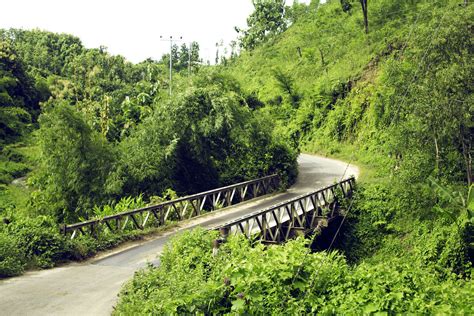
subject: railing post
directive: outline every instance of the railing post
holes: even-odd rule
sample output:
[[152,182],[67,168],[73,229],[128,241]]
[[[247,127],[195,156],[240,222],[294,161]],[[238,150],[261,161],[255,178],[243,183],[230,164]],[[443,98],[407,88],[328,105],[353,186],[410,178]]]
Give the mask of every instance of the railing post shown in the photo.
[[61,235],[62,233],[65,237],[67,233],[66,230],[66,224],[60,224],[60,229]]
[[348,183],[350,188],[349,190],[350,194],[349,192],[349,197],[352,197],[353,191],[354,190],[353,186],[354,178],[351,178]]
[[213,248],[212,252],[213,256],[216,256],[218,253],[219,248],[222,243],[226,241],[229,234],[230,228],[228,227],[220,227],[219,230],[219,234],[220,236],[212,242]]
[[230,230],[230,228],[225,226],[226,227],[223,227],[219,228],[219,234],[221,239],[226,240],[229,234]]

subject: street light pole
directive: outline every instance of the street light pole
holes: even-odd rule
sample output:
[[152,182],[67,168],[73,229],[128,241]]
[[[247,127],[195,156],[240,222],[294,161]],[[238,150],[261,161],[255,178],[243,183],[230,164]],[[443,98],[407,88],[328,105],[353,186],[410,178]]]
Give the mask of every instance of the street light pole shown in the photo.
[[163,36],[160,36],[161,41],[169,41],[170,43],[170,50],[169,57],[170,55],[169,70],[169,94],[171,97],[172,93],[172,58],[173,41],[177,41],[182,40],[182,36],[179,37],[179,40],[173,40],[173,36],[170,36],[169,39],[163,39]]

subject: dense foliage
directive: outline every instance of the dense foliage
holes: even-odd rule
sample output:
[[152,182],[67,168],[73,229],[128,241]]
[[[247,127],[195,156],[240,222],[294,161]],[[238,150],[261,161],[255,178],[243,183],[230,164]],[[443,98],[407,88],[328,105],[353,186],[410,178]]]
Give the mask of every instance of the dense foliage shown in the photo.
[[[146,234],[154,233],[160,230],[152,228],[142,231],[127,229],[123,232],[119,233],[107,232],[95,238],[91,236],[81,236],[73,240],[66,238],[59,232],[57,223],[53,218],[41,215],[34,218],[20,217],[4,219],[5,222],[0,225],[0,278],[18,275],[28,268],[50,268],[58,264],[73,260],[81,260],[89,258],[99,252],[116,246],[126,241],[142,239]],[[140,204],[130,203],[130,199],[120,200],[115,206],[105,206],[101,208],[95,208],[94,213],[98,216],[111,215],[107,212],[115,212],[124,211],[135,206],[145,206],[144,202]]]
[[[304,9],[286,12],[296,17],[285,32],[258,39],[254,46],[247,46],[245,41],[253,39],[248,32],[242,40],[244,50],[239,57],[222,64],[224,71],[233,75],[241,85],[250,105],[262,115],[269,115],[275,122],[275,133],[292,145],[303,150],[337,156],[357,163],[363,169],[357,192],[339,236],[337,252],[306,253],[305,241],[298,240],[279,247],[265,247],[234,239],[225,244],[217,256],[213,258],[210,246],[214,237],[199,231],[176,239],[162,256],[162,266],[140,272],[124,289],[116,314],[148,313],[180,313],[301,314],[316,312],[327,314],[417,313],[440,314],[471,314],[473,299],[472,276],[474,219],[472,162],[474,130],[473,119],[473,52],[474,7],[454,1],[333,1],[324,4],[314,1]],[[255,17],[265,16],[263,8],[249,19],[249,31],[255,30]]]
[[438,282],[440,271],[430,268],[420,270],[423,260],[421,253],[414,266],[402,258],[395,259],[388,265],[384,262],[373,264],[364,263],[353,267],[349,266],[342,255],[336,252],[307,253],[307,240],[302,239],[291,241],[282,246],[266,247],[260,244],[253,245],[243,238],[232,238],[223,245],[215,257],[212,251],[212,239],[218,237],[201,230],[197,230],[177,236],[162,253],[159,268],[151,267],[138,273],[122,292],[123,296],[115,311],[115,315],[152,314],[225,314],[229,313],[246,314],[305,314],[317,313],[330,314],[368,314],[378,311],[388,311],[396,313],[438,313],[469,314],[473,312],[472,301],[473,284],[462,281],[455,275],[448,275],[443,283]]
[[[247,103],[248,97],[233,78],[220,70],[202,66],[199,57],[199,44],[171,48],[174,70],[173,95],[168,95],[169,81],[168,70],[169,54],[158,61],[149,59],[135,65],[118,56],[111,56],[103,46],[97,49],[86,49],[78,38],[65,34],[54,34],[42,30],[0,30],[0,150],[0,218],[4,218],[0,231],[19,233],[6,237],[4,253],[22,257],[17,266],[9,268],[15,260],[0,256],[0,262],[7,268],[0,276],[19,273],[25,264],[42,267],[72,256],[58,254],[43,260],[44,249],[37,249],[35,254],[20,244],[22,231],[36,225],[36,216],[43,216],[49,227],[43,230],[51,232],[58,229],[59,225],[95,217],[101,208],[115,209],[121,199],[128,197],[142,197],[146,203],[173,190],[179,195],[189,194],[278,172],[283,178],[283,185],[292,183],[296,177],[296,160],[297,150],[289,146],[273,133],[273,127],[267,118],[258,115]],[[52,248],[68,253],[67,244],[58,244],[47,236],[39,234],[40,228],[28,232]],[[34,263],[37,257],[49,264]],[[57,230],[52,238],[61,239]]]
[[[358,163],[363,170],[354,202],[347,211],[335,252],[308,253],[307,241],[299,239],[280,247],[267,247],[237,238],[226,242],[214,257],[210,248],[215,235],[199,230],[176,238],[161,255],[161,265],[139,272],[123,291],[116,314],[234,313],[247,314],[291,314],[316,313],[335,314],[408,313],[473,314],[472,264],[474,257],[474,196],[472,164],[474,130],[473,119],[473,52],[474,6],[457,1],[333,0],[289,7],[279,0],[254,0],[255,12],[248,18],[248,28],[240,31],[242,52],[213,67],[197,66],[196,49],[173,47],[172,55],[134,65],[117,56],[110,56],[104,48],[86,50],[76,37],[39,31],[8,30],[0,32],[0,130],[2,137],[0,204],[0,276],[19,274],[28,265],[47,267],[62,259],[79,258],[135,234],[120,236],[109,235],[103,240],[64,241],[55,229],[56,223],[112,213],[133,201],[140,205],[171,188],[182,194],[279,171],[288,184],[296,177],[296,152],[300,150],[330,154]],[[168,95],[167,61],[176,59],[173,95]],[[32,170],[26,187],[13,186],[8,183]],[[33,137],[28,135],[39,126]]]

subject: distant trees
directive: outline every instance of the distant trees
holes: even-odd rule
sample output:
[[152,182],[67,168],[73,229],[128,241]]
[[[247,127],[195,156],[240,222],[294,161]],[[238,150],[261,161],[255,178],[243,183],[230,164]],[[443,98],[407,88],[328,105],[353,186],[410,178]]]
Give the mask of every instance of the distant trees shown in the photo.
[[307,14],[310,10],[310,6],[303,3],[299,3],[299,1],[298,0],[294,0],[292,5],[285,8],[285,14],[288,21],[288,24],[292,24],[299,20],[299,19]]
[[27,71],[36,77],[39,76],[46,77],[51,74],[61,75],[64,67],[70,60],[84,51],[84,48],[79,38],[66,34],[57,34],[49,32],[45,32],[40,30],[32,30],[10,29],[6,30],[0,29],[0,39],[10,41],[15,48],[18,55],[27,67]]
[[[184,43],[180,46],[174,44],[171,49],[173,70],[178,72],[182,71],[186,71],[190,72],[198,66],[201,62],[200,55],[200,50],[199,43],[193,42],[188,45]],[[165,65],[169,66],[169,60],[170,56],[169,53],[163,55],[161,61]]]
[[187,70],[190,72],[198,66],[201,61],[200,58],[200,48],[198,42],[193,41],[189,46],[185,44],[181,44],[180,52],[178,58],[178,63],[176,67],[177,71]]
[[13,47],[9,42],[0,40],[0,135],[2,139],[0,143],[13,141],[17,137],[23,134],[28,125],[32,123],[37,117],[39,113],[39,102],[42,96],[36,87],[33,79],[25,72],[23,63],[20,60]]

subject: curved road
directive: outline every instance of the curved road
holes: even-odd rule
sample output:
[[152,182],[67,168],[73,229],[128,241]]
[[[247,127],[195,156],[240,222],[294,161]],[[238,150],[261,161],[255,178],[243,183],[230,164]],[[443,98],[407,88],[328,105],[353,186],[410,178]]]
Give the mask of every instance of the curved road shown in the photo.
[[268,197],[257,199],[228,208],[218,212],[184,222],[177,227],[150,240],[133,244],[126,249],[122,248],[93,259],[80,263],[72,263],[65,266],[47,270],[29,272],[22,276],[0,281],[0,314],[5,315],[110,315],[121,287],[133,274],[138,269],[145,266],[147,262],[156,262],[157,256],[171,236],[183,230],[199,226],[206,227],[212,227],[244,215],[333,183],[340,180],[342,176],[346,178],[352,175],[358,176],[358,168],[344,162],[316,156],[301,154],[298,159],[299,165],[299,175],[297,183],[285,192]]

